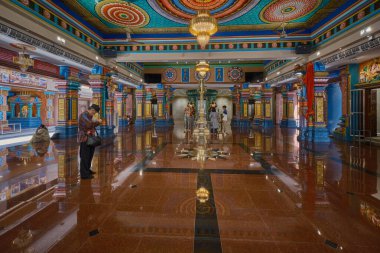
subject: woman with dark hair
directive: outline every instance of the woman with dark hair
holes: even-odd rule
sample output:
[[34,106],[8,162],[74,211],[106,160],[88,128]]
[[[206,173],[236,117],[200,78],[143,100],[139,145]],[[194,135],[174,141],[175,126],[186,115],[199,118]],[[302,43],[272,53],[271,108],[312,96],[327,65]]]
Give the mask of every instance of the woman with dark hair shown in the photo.
[[79,122],[78,141],[80,144],[80,173],[81,179],[89,179],[93,178],[92,174],[96,173],[91,170],[90,171],[92,159],[95,151],[95,147],[87,144],[88,137],[95,135],[96,132],[95,127],[101,124],[102,120],[100,119],[94,120],[93,116],[100,111],[100,107],[96,104],[92,104],[88,109],[88,110],[82,113],[79,118]]
[[216,109],[217,108],[213,107],[212,106],[211,111],[209,115],[211,123],[211,128],[210,126],[211,130],[210,129],[211,133],[216,134],[217,134],[217,131],[219,127],[218,116],[218,112],[217,114]]

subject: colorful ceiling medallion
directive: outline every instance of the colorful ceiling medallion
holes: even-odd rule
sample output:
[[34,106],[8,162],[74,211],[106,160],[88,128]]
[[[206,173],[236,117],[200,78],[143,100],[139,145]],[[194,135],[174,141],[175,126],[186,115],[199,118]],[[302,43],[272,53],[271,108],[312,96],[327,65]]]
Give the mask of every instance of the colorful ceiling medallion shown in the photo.
[[149,23],[149,15],[141,8],[131,3],[120,0],[105,0],[100,2],[95,6],[97,14],[105,20],[113,24],[118,25],[124,27],[136,28],[137,27],[143,27]]
[[167,68],[164,72],[164,80],[167,82],[173,82],[175,81],[177,77],[177,73],[175,69],[173,68]]
[[228,77],[230,80],[235,82],[241,80],[243,77],[244,73],[242,69],[243,68],[237,67],[231,67],[228,71]]
[[258,4],[259,0],[189,0],[147,0],[150,5],[156,12],[165,17],[171,20],[179,23],[186,24],[196,15],[198,10],[208,10],[218,21],[218,23],[222,23],[230,21],[239,17],[245,14]]
[[261,13],[261,17],[263,21],[268,22],[286,22],[294,20],[305,16],[316,9],[320,5],[322,0],[278,0],[273,3],[268,5]]

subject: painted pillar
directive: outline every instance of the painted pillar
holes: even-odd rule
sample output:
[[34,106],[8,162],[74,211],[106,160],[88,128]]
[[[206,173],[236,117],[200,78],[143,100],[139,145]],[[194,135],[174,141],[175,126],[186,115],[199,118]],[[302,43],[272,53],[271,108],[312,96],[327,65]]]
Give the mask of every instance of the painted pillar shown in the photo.
[[[7,97],[9,93],[10,88],[8,87],[0,86],[0,123],[2,124],[6,124],[8,123],[7,118],[8,105],[7,102]],[[13,103],[12,110],[12,115],[14,115],[14,105]]]
[[120,106],[120,111],[118,107],[119,115],[119,127],[124,127],[128,125],[129,123],[127,119],[127,103],[128,93],[128,89],[127,87],[123,87],[123,89],[121,95],[118,99],[118,106]]
[[250,116],[248,112],[249,102],[250,92],[248,83],[244,83],[242,86],[242,88],[240,91],[240,100],[238,101],[240,106],[240,112],[239,127],[246,127],[250,126]]
[[273,98],[272,100],[273,95],[273,91],[269,84],[264,84],[262,92],[263,119],[262,126],[265,128],[270,128],[274,126],[273,117]]
[[106,93],[106,115],[107,123],[106,127],[100,127],[100,131],[101,131],[103,135],[108,135],[106,136],[112,135],[114,134],[115,122],[114,116],[115,112],[115,100],[114,102],[116,89],[117,86],[113,81],[111,74],[107,74]]
[[79,77],[79,71],[67,66],[60,66],[60,75],[65,79],[56,81],[56,87],[58,90],[58,121],[56,129],[56,133],[58,138],[67,138],[72,137],[77,135],[78,129],[78,93],[80,85],[78,75]]
[[350,77],[349,72],[347,66],[345,69],[341,70],[340,75],[340,80],[339,84],[342,95],[342,115],[340,119],[340,122],[338,123],[339,127],[334,130],[334,138],[339,139],[347,140],[350,138],[348,129],[349,125],[349,103],[350,85],[349,87]]
[[32,118],[33,107],[33,103],[28,103],[28,117],[31,118]]
[[307,108],[306,90],[306,86],[302,86],[302,88],[296,92],[298,92],[299,112],[300,119],[299,130],[299,134],[297,138],[298,141],[302,141],[306,140],[306,136],[305,136],[307,129],[307,121],[305,116],[307,111],[308,106]]
[[264,104],[262,100],[262,92],[258,90],[257,89],[254,93],[254,97],[253,95],[255,101],[254,106],[254,123],[255,125],[262,126],[264,115]]
[[146,89],[145,96],[144,110],[145,122],[146,125],[150,125],[152,122],[152,107],[151,103],[152,95],[152,90],[150,89]]
[[232,93],[233,112],[231,123],[232,127],[237,127],[239,126],[240,118],[240,103],[239,105],[240,96],[239,87],[235,85],[234,87],[230,88]]
[[144,86],[140,85],[136,90],[135,94],[136,98],[135,100],[136,106],[136,116],[135,125],[138,126],[145,126],[145,91]]
[[280,125],[281,128],[296,128],[296,121],[294,117],[294,105],[295,101],[296,93],[295,91],[290,91],[291,87],[292,89],[292,84],[287,84],[286,86],[286,90],[282,92],[283,100],[283,118]]
[[155,115],[156,119],[156,126],[167,126],[170,124],[169,123],[165,116],[166,106],[166,91],[163,84],[157,84],[156,94],[157,100],[157,115]]
[[103,71],[97,68],[97,70],[101,72],[96,72],[93,69],[93,74],[90,75],[88,81],[91,86],[93,94],[92,103],[99,105],[100,109],[99,116],[102,120],[102,124],[99,127],[99,134],[103,136],[108,136],[113,135],[113,131],[114,127],[110,115],[110,111],[114,106],[109,104],[113,102],[113,98],[109,100],[109,95],[107,85],[111,78],[101,74],[98,74]]
[[54,111],[55,105],[54,100],[55,96],[55,92],[48,91],[44,93],[46,97],[46,120],[44,124],[47,126],[51,126],[55,125]]
[[329,133],[327,127],[327,109],[326,88],[328,84],[329,77],[329,73],[324,71],[326,70],[323,65],[317,62],[314,65],[315,74],[314,101],[314,117],[309,118],[308,127],[306,135],[308,141],[319,142],[330,142]]
[[167,86],[166,89],[166,113],[169,126],[170,125],[174,125],[173,112],[172,104],[173,102],[174,96],[174,92],[175,88],[172,88]]

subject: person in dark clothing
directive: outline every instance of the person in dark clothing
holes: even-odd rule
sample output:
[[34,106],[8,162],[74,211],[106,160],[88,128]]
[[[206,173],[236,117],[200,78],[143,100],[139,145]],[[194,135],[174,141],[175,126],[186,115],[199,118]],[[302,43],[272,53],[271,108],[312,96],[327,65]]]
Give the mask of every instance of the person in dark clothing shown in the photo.
[[79,121],[78,142],[80,143],[80,173],[81,179],[89,179],[93,178],[94,171],[90,170],[91,166],[92,159],[95,151],[95,147],[89,146],[88,147],[87,142],[88,136],[95,135],[95,127],[101,124],[102,120],[100,119],[97,120],[93,119],[93,116],[100,111],[100,107],[96,104],[92,104],[87,111],[83,112],[80,116]]

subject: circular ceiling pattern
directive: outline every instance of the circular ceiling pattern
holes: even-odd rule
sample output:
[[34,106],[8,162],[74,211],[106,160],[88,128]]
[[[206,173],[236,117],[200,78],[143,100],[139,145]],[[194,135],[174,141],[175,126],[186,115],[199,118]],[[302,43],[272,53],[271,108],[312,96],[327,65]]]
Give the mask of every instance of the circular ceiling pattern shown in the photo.
[[98,15],[108,22],[121,26],[126,27],[143,27],[149,23],[149,16],[144,10],[137,6],[133,4],[124,1],[118,0],[106,0],[98,3],[95,8]]
[[286,22],[294,20],[302,17],[308,14],[317,8],[320,4],[322,0],[279,0],[270,4],[265,8],[263,10],[261,14],[262,20],[268,22]]
[[218,23],[222,23],[230,21],[239,17],[250,11],[254,7],[257,5],[260,0],[148,0],[148,2],[153,9],[158,13],[163,16],[173,21],[184,24],[188,24],[189,20],[193,18],[197,14],[197,10],[203,9],[207,9],[214,17],[218,19]]

